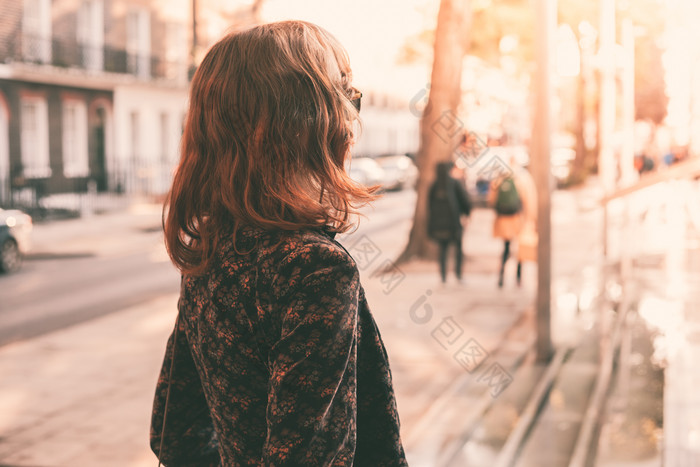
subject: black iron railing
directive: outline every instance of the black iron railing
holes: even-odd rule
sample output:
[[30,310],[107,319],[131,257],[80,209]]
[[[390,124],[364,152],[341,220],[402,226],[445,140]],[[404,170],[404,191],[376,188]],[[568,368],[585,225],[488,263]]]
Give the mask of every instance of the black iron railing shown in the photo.
[[176,162],[154,156],[149,158],[117,157],[111,158],[103,170],[93,170],[85,176],[67,178],[59,172],[54,172],[50,177],[40,178],[31,178],[23,176],[23,171],[18,167],[12,168],[17,176],[9,177],[0,175],[0,207],[19,208],[31,213],[41,213],[44,209],[76,210],[76,204],[86,196],[94,194],[106,208],[123,198],[147,198],[157,200],[162,199],[170,188],[173,170]]
[[0,44],[0,63],[11,63],[15,62],[51,65],[55,67],[79,69],[132,75],[145,80],[158,79],[177,81],[188,81],[188,71],[187,63],[168,61],[159,56],[134,53],[106,45],[97,47],[79,42],[53,37],[46,37],[24,34],[20,34],[9,40]]

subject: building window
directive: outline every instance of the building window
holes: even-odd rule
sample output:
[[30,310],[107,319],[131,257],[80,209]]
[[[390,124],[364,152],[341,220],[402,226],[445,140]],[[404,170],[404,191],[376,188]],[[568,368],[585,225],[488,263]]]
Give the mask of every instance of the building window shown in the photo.
[[165,54],[166,66],[166,78],[182,83],[187,82],[187,55],[188,49],[185,28],[183,24],[171,22],[166,24],[166,50]]
[[1,92],[0,95],[0,205],[10,202],[10,163],[9,159],[10,155],[9,150],[9,117],[5,103],[6,102]]
[[51,63],[52,44],[51,37],[51,0],[24,0],[24,5],[22,23],[22,52],[25,60],[43,63]]
[[78,12],[78,18],[77,39],[81,49],[82,61],[82,65],[86,68],[92,70],[102,70],[104,62],[104,9],[103,0],[84,0]]
[[21,102],[21,156],[23,168],[23,177],[28,178],[42,178],[51,176],[51,170],[49,160],[49,152],[48,111],[46,99],[39,97],[22,97]]
[[130,11],[127,15],[127,44],[128,72],[134,74],[141,78],[149,78],[151,73],[150,66],[151,42],[151,33],[150,16],[149,11],[142,9]]
[[160,138],[161,162],[165,164],[169,163],[171,159],[172,160],[170,135],[171,137],[170,128],[170,120],[169,116],[167,112],[161,112],[160,117]]
[[68,178],[81,177],[85,177],[89,175],[87,130],[87,111],[85,102],[77,100],[66,100],[63,104],[63,169],[64,175]]
[[131,111],[129,116],[130,126],[130,155],[131,161],[135,164],[139,161],[140,157],[140,124],[139,113],[135,111]]

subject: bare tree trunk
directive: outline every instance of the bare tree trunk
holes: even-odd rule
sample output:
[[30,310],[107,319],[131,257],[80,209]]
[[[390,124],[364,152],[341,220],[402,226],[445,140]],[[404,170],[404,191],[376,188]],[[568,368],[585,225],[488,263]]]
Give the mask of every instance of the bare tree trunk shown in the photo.
[[253,20],[256,24],[262,22],[261,13],[262,8],[264,1],[265,0],[255,0],[252,5],[251,8],[251,12],[253,19]]
[[427,196],[429,188],[435,177],[436,162],[449,160],[465,129],[457,114],[461,98],[461,82],[463,58],[466,50],[471,13],[470,0],[441,0],[437,22],[432,73],[427,105],[420,122],[420,145],[417,157],[419,173],[417,188],[417,199],[413,223],[408,244],[396,262],[400,263],[418,258],[433,259],[437,249],[427,236]]

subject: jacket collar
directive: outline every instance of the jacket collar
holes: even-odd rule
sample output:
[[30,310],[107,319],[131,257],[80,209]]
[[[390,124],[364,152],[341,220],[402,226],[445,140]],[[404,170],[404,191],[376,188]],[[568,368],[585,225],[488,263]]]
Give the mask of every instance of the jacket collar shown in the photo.
[[335,239],[335,237],[337,233],[331,230],[329,226],[323,226],[325,227],[320,227],[318,230],[324,234],[328,236],[332,239]]

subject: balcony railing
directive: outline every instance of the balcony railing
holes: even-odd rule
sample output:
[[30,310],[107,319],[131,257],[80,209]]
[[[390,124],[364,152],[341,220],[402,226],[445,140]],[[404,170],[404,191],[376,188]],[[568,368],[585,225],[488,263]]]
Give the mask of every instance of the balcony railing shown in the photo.
[[98,47],[77,42],[53,37],[44,37],[21,34],[4,43],[0,43],[0,63],[20,63],[43,64],[59,67],[132,75],[145,80],[157,79],[185,83],[188,78],[188,70],[186,62],[179,62],[167,61],[158,56],[133,53],[107,45]]

